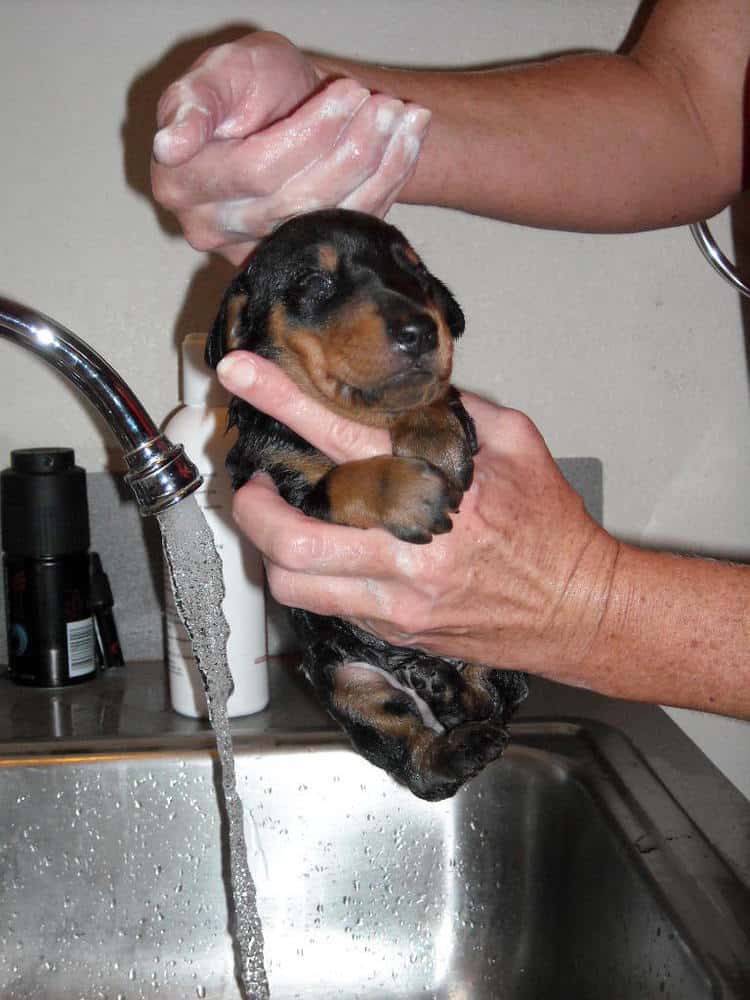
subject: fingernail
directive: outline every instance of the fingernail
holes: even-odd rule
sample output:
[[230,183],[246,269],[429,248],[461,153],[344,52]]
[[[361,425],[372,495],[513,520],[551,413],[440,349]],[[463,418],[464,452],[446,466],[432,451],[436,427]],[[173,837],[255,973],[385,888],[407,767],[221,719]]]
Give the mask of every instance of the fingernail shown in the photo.
[[406,156],[406,168],[410,169],[414,164],[421,150],[422,143],[426,135],[432,115],[429,110],[422,108],[412,108],[404,114],[392,139],[390,149],[400,149]]
[[403,110],[404,104],[399,101],[389,101],[378,108],[375,119],[375,126],[378,132],[385,134],[393,132],[399,123],[397,120]]
[[257,370],[255,364],[247,358],[230,353],[219,362],[216,369],[217,376],[224,387],[234,392],[250,389],[255,383],[257,378]]
[[[197,141],[200,145],[207,138],[210,125],[210,113],[207,108],[193,101],[184,101],[155,134],[153,142],[153,154],[158,161],[168,166],[181,159],[183,148]],[[195,115],[191,122],[188,117],[194,112],[201,116],[198,121],[199,136],[195,134],[196,124]]]
[[184,151],[192,140],[190,133],[185,133],[182,123],[173,123],[162,128],[155,134],[153,142],[153,153],[156,160],[168,166],[173,166],[180,162],[184,155]]
[[354,112],[360,108],[372,95],[372,93],[369,89],[363,88],[354,89],[350,95],[349,102],[350,109]]
[[320,117],[331,118],[347,118],[353,115],[358,109],[370,96],[370,91],[347,80],[338,80],[331,84],[325,93],[325,99],[319,111]]
[[174,145],[173,138],[173,133],[169,127],[165,127],[157,132],[154,137],[153,144],[153,155],[157,161],[166,165],[171,165],[170,161],[172,157]]
[[420,132],[425,130],[429,124],[433,113],[428,109],[420,107],[409,109],[404,116],[404,121],[416,131]]

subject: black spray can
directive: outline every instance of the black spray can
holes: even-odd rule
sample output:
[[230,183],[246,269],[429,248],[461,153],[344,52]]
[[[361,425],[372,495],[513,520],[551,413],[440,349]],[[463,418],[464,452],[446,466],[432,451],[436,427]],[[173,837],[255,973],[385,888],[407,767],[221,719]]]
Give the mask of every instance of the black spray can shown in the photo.
[[17,683],[39,686],[58,687],[81,682],[93,676],[96,668],[94,627],[90,603],[89,574],[89,522],[85,471],[74,464],[74,450],[66,448],[17,449],[11,453],[11,466],[0,474],[0,520],[5,582],[10,676]]

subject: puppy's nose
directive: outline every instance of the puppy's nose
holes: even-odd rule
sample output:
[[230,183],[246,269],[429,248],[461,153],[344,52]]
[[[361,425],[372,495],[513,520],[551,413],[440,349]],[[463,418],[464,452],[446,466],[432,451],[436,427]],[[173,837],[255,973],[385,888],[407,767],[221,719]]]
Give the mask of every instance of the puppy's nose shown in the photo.
[[405,320],[394,323],[392,327],[392,335],[397,347],[401,350],[415,357],[433,351],[437,346],[437,325],[431,316],[425,313],[412,315]]

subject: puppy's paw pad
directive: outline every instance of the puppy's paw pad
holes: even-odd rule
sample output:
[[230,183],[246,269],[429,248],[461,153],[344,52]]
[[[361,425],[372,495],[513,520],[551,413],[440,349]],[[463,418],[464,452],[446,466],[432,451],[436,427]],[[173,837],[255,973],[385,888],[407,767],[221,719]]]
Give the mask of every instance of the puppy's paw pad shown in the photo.
[[476,774],[487,764],[502,754],[508,742],[508,733],[504,727],[480,722],[478,723],[468,723],[458,727],[449,734],[449,750],[455,772],[467,776]]
[[465,686],[458,671],[444,663],[425,659],[402,668],[397,671],[398,678],[428,704],[440,723],[448,729],[452,729],[466,721],[467,715],[461,696]]

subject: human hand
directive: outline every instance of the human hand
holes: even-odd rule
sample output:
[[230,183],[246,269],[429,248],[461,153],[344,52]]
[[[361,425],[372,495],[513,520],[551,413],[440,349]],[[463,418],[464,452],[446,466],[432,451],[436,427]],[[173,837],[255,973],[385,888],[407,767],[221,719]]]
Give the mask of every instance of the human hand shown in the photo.
[[[581,665],[596,636],[605,605],[619,545],[588,516],[582,502],[562,476],[533,423],[520,412],[497,407],[469,393],[461,398],[476,422],[480,450],[475,459],[474,481],[453,521],[453,530],[424,546],[409,545],[378,529],[364,531],[314,520],[285,504],[267,476],[257,476],[236,493],[234,511],[237,524],[264,555],[271,592],[281,603],[347,619],[392,643],[506,668],[546,674],[564,682],[586,684]],[[391,452],[388,433],[342,419],[301,393],[274,364],[239,350],[227,356],[216,371],[227,389],[288,425],[337,462]]]
[[259,32],[207,51],[186,75],[168,87],[159,101],[152,164],[152,187],[156,201],[176,215],[190,244],[199,250],[216,250],[238,265],[257,241],[290,216],[321,208],[339,206],[384,216],[413,172],[429,123],[430,111],[382,94],[372,94],[353,79],[329,79],[316,63],[279,34]]

